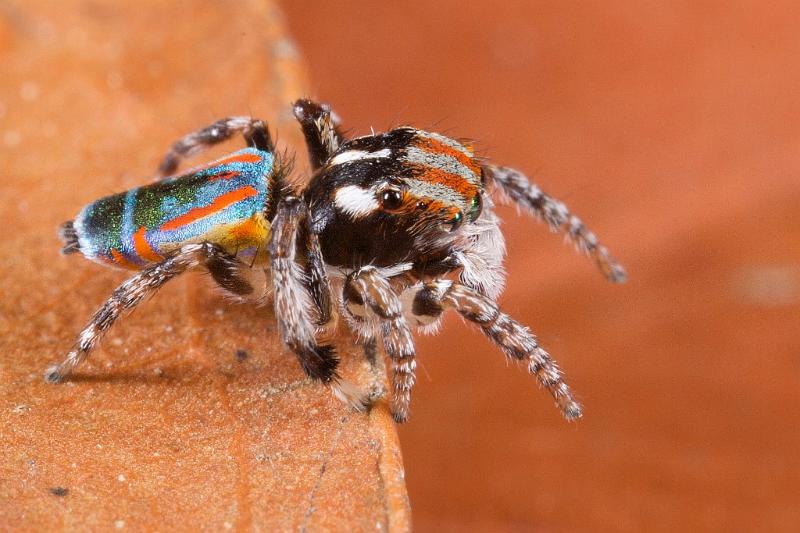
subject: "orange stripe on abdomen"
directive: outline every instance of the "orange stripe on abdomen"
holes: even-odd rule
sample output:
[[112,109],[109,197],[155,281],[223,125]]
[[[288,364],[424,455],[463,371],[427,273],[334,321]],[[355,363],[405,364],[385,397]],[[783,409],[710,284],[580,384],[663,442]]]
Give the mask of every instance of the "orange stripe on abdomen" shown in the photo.
[[240,154],[236,154],[219,160],[214,162],[211,166],[216,166],[228,164],[233,163],[258,163],[262,161],[262,157],[260,155],[249,153],[242,153]]
[[208,181],[227,180],[231,179],[240,175],[240,173],[235,171],[227,171],[229,172],[224,172],[217,174],[215,174],[208,176]]
[[138,270],[141,268],[134,263],[130,261],[121,253],[112,247],[111,252],[114,261],[118,265],[124,268],[134,270]]
[[145,237],[146,227],[140,227],[138,231],[133,236],[133,242],[135,250],[141,259],[151,262],[158,262],[164,258],[154,251],[148,242]]
[[221,195],[215,199],[210,205],[191,209],[190,211],[163,224],[159,230],[166,231],[173,230],[189,224],[204,217],[211,215],[219,211],[232,204],[250,197],[258,195],[258,191],[253,186],[246,186]]

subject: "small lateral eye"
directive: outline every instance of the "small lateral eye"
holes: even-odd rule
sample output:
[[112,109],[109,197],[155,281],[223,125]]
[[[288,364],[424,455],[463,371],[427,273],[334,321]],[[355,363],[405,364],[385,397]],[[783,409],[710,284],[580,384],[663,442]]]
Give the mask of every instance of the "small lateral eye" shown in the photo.
[[402,204],[403,197],[402,192],[396,189],[385,189],[381,194],[381,199],[382,207],[387,210],[395,210],[399,208]]
[[479,194],[472,198],[470,205],[469,218],[469,222],[473,222],[480,216],[482,209],[482,199],[480,194]]

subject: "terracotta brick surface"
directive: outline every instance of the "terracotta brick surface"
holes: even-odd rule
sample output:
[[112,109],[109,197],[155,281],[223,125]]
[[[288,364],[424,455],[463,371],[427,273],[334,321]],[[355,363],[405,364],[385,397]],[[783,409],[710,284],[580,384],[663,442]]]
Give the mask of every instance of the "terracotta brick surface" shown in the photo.
[[587,408],[584,420],[566,425],[546,397],[523,372],[508,366],[481,334],[450,317],[439,337],[418,339],[419,374],[409,423],[400,430],[415,525],[422,531],[607,531],[800,531],[800,116],[800,12],[796,1],[755,2],[502,1],[325,2],[286,0],[287,21],[309,64],[315,95],[332,102],[355,135],[405,122],[476,139],[479,152],[528,172],[544,189],[561,198],[599,234],[630,270],[630,283],[621,287],[606,285],[590,264],[532,220],[501,209],[509,242],[509,282],[500,304],[533,329],[564,368]]
[[[149,179],[168,144],[180,135],[231,114],[250,114],[268,119],[284,148],[300,147],[298,129],[290,116],[288,103],[307,91],[304,72],[279,10],[271,2],[155,1],[112,3],[77,0],[58,2],[19,0],[0,4],[0,242],[0,530],[165,530],[407,529],[409,518],[402,467],[394,426],[382,403],[367,416],[348,411],[322,387],[305,380],[293,356],[281,348],[270,310],[229,305],[199,273],[181,277],[117,325],[88,363],[69,382],[55,386],[42,383],[42,369],[64,355],[90,314],[126,276],[73,256],[61,258],[55,229],[92,199],[135,186]],[[362,357],[346,357],[343,374],[362,381],[371,379]]]

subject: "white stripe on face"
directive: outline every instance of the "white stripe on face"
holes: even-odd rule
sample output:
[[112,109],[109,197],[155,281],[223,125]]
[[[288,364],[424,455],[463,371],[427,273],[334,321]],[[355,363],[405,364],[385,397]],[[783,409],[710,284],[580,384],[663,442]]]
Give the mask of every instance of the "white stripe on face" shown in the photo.
[[380,208],[374,192],[369,189],[364,189],[357,186],[349,185],[341,188],[336,192],[334,202],[339,209],[354,218],[364,217]]
[[373,152],[369,152],[358,150],[351,150],[343,152],[337,155],[330,161],[330,165],[336,165],[367,159],[387,158],[391,155],[391,151],[388,147],[381,150]]

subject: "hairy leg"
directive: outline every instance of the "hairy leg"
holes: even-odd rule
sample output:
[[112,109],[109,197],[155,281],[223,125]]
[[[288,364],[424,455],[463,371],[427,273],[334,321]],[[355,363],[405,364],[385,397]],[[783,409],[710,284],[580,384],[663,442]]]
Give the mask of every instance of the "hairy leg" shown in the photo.
[[546,194],[537,186],[529,181],[525,175],[515,169],[486,164],[483,168],[487,181],[498,186],[504,194],[536,216],[546,221],[553,231],[564,231],[580,251],[592,257],[600,270],[608,280],[617,283],[623,283],[626,279],[626,273],[623,267],[616,262],[605,246],[600,243],[594,233],[585,226],[580,219],[570,212],[564,203]]
[[275,148],[265,121],[248,117],[229,117],[217,121],[206,127],[186,135],[174,143],[163,159],[159,167],[159,176],[162,178],[170,175],[176,171],[181,160],[197,153],[209,147],[227,140],[237,133],[241,133],[244,137],[247,145],[265,151],[274,152]]
[[246,296],[250,295],[254,292],[254,288],[248,280],[247,271],[250,267],[235,257],[225,252],[220,249],[219,252],[212,255],[205,261],[205,265],[212,277],[218,285],[227,291],[237,296]]
[[319,103],[306,99],[301,99],[296,101],[293,108],[295,116],[300,124],[305,137],[312,169],[317,170],[335,153],[344,141],[344,137],[339,128],[338,119],[328,105]]
[[405,319],[401,301],[386,279],[373,267],[364,267],[349,275],[345,283],[343,298],[347,309],[354,315],[362,314],[368,322],[372,321],[378,325],[384,344],[385,350],[392,363],[393,375],[393,393],[391,403],[392,414],[396,422],[404,422],[408,419],[411,391],[415,382],[415,349],[409,326]]
[[271,263],[270,267],[272,276],[275,304],[275,312],[283,340],[297,355],[304,370],[310,377],[328,383],[338,379],[336,371],[339,361],[331,345],[319,346],[315,340],[314,305],[306,285],[306,276],[296,257],[298,233],[306,214],[305,204],[297,197],[287,197],[282,200],[278,207],[272,226],[272,233],[270,245]]
[[551,395],[567,420],[578,419],[582,413],[581,407],[572,394],[557,364],[538,343],[534,335],[526,328],[501,311],[493,300],[466,286],[447,280],[440,280],[427,283],[419,290],[414,298],[412,312],[419,317],[421,323],[437,318],[448,308],[455,309],[465,318],[479,325],[484,333],[511,359],[527,362],[529,371]]
[[223,252],[217,247],[210,244],[202,243],[184,246],[179,250],[159,263],[146,268],[120,285],[94,315],[82,331],[72,349],[61,363],[48,368],[45,374],[45,380],[52,383],[59,382],[87,357],[96,344],[119,317],[123,311],[132,309],[148,296],[153,294],[168,281],[187,270],[217,259]]

